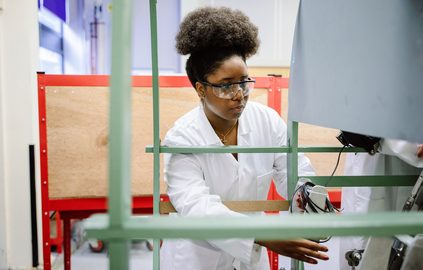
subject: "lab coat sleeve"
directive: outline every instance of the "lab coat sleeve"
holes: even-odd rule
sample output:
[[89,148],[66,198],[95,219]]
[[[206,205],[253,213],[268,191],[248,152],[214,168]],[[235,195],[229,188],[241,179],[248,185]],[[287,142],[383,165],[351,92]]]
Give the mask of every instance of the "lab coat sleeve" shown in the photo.
[[406,141],[400,140],[386,139],[381,140],[381,146],[379,151],[383,154],[395,156],[412,166],[419,168],[423,168],[423,158],[419,158],[417,155],[418,144],[412,143]]
[[[287,193],[287,153],[275,153],[274,170],[274,179],[277,190],[281,196],[287,199],[288,194]],[[275,138],[274,144],[278,146],[287,146],[287,129],[286,125],[283,120],[279,115],[276,115],[273,124],[274,129],[271,131],[275,133],[274,134],[273,138]],[[314,170],[309,159],[302,153],[298,153],[298,176],[314,176],[315,174]]]
[[[189,217],[207,217],[217,216],[246,217],[245,215],[232,211],[225,206],[218,195],[210,194],[209,189],[205,183],[201,169],[200,162],[196,156],[192,154],[165,154],[165,181],[168,186],[168,194],[171,201],[180,216]],[[208,241],[213,247],[221,250],[229,254],[245,264],[255,264],[259,259],[261,252],[261,246],[259,249],[254,243],[254,239],[228,239],[224,240],[210,240]]]

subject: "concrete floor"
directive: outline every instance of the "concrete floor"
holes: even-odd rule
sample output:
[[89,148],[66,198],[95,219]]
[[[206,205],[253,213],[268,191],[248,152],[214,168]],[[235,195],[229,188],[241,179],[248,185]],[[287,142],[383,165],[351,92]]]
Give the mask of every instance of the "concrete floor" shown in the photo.
[[[107,250],[100,253],[95,253],[90,250],[88,242],[84,242],[79,248],[75,248],[76,244],[73,243],[73,251],[71,259],[71,268],[74,270],[90,270],[94,269],[99,270],[105,270],[109,269],[108,261]],[[130,269],[153,269],[153,252],[148,250],[148,249],[144,242],[133,244],[132,243]],[[333,238],[326,244],[329,248],[329,252],[330,260],[326,262],[321,262],[317,265],[305,265],[305,270],[317,270],[338,269],[338,260],[339,238]],[[53,269],[55,270],[63,269],[63,254],[52,253]],[[290,269],[290,259],[285,257],[280,257],[279,262],[280,269]]]
[[[73,252],[71,258],[71,270],[92,270],[94,269],[99,270],[109,270],[109,262],[108,258],[107,249],[100,253],[95,253],[90,250],[88,242],[85,242],[77,249],[73,247]],[[132,244],[131,253],[130,269],[153,269],[153,252],[149,250],[146,246],[145,242],[140,243]],[[63,267],[63,254],[52,253],[53,270],[65,269]],[[75,246],[74,242],[72,246]]]

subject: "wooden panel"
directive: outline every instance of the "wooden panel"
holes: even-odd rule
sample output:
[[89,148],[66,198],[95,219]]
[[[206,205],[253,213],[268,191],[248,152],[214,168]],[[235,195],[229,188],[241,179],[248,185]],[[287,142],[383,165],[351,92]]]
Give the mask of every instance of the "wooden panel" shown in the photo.
[[[289,201],[273,200],[264,201],[260,200],[258,201],[223,201],[222,203],[231,210],[237,212],[253,212],[274,211],[285,211],[289,210]],[[160,210],[159,209],[160,214],[167,214],[176,212],[176,210],[170,201],[166,201],[164,202],[160,202],[159,206]]]
[[[108,111],[108,87],[47,87],[46,92],[48,159],[49,187],[50,198],[73,198],[107,196],[107,191]],[[133,95],[133,127],[132,168],[132,195],[150,195],[153,191],[153,154],[145,154],[145,146],[153,143],[152,101],[151,88],[134,88]],[[198,97],[193,89],[162,88],[160,96],[160,120],[161,138],[163,138],[168,129],[172,127],[175,120],[193,108],[198,105]],[[255,89],[250,99],[265,104],[267,99],[267,90],[261,89]],[[161,181],[161,194],[166,191],[163,181]]]
[[[326,146],[343,147],[336,138],[340,130],[327,128],[311,125],[300,123],[299,128],[299,145],[310,146]],[[317,175],[323,176],[326,175],[331,175],[335,167],[337,161],[338,153],[305,153],[310,159],[315,170]],[[345,154],[341,154],[340,161],[337,169],[335,175],[343,175],[344,172]]]

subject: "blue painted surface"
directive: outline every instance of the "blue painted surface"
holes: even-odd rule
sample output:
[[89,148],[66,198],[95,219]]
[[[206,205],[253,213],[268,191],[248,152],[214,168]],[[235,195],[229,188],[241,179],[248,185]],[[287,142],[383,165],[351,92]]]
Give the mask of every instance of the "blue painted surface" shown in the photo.
[[[43,2],[43,6],[49,10],[61,19],[61,20],[66,21],[66,0],[44,0]],[[40,8],[40,1],[38,1],[39,5]]]

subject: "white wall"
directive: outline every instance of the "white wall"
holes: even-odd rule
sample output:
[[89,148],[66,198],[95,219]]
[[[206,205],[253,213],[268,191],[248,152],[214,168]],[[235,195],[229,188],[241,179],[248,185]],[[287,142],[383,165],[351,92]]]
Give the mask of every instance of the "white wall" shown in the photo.
[[[5,193],[6,187],[4,167],[4,156],[3,149],[5,144],[2,130],[4,130],[3,116],[4,114],[4,106],[2,89],[4,88],[3,69],[2,61],[3,59],[2,55],[3,47],[3,31],[0,31],[0,222],[0,269],[6,268],[7,264],[7,260],[6,251],[7,247],[6,238],[6,228],[7,230],[5,219],[6,221],[6,200]],[[3,23],[3,13],[2,9],[4,4],[0,1],[0,30],[2,29]]]
[[[30,208],[28,145],[37,143],[36,78],[36,72],[38,60],[38,34],[37,1],[29,0],[2,0],[0,3],[4,9],[0,13],[0,269],[10,268],[15,269],[30,269],[32,264],[31,247]],[[38,148],[35,155],[38,156]]]
[[[162,74],[179,72],[179,57],[175,49],[175,37],[177,33],[180,19],[179,14],[179,0],[162,0],[157,2],[157,7],[158,55],[159,53],[158,61],[159,69]],[[149,10],[149,1],[145,0],[136,0],[134,3],[133,32],[132,41],[132,69],[141,73],[151,73],[151,40]]]
[[[214,6],[225,6],[243,11],[259,29],[259,37],[261,41],[259,52],[248,61],[249,66],[260,67],[290,67],[291,54],[295,24],[299,2],[299,0],[267,0],[263,1],[251,0],[236,1],[238,0],[181,0],[181,19],[189,12],[198,7],[207,5]],[[186,57],[183,57],[181,63],[181,70],[184,70]]]
[[218,6],[225,6],[243,11],[259,29],[259,37],[261,41],[260,47],[257,54],[248,61],[249,66],[280,67],[288,67],[290,63],[295,22],[299,1],[297,0],[273,0],[271,1],[243,0],[241,6],[240,1],[216,0],[211,0],[212,4]]
[[86,33],[85,24],[86,19],[83,15],[84,9],[84,1],[78,0],[68,1],[67,18],[67,23],[63,24],[64,70],[64,74],[90,74],[90,57],[89,34],[89,24],[87,29],[88,33]]

